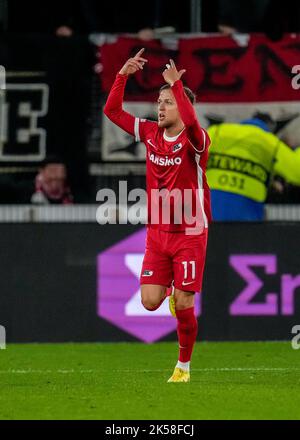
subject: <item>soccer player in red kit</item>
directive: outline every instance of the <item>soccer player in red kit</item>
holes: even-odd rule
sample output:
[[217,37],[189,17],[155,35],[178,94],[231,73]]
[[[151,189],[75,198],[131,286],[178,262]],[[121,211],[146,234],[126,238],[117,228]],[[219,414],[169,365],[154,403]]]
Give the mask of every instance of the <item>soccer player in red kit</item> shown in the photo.
[[[128,133],[136,137],[136,141],[144,141],[147,152],[148,225],[145,256],[141,276],[142,305],[148,310],[153,311],[157,310],[166,298],[168,289],[173,285],[173,293],[170,297],[170,309],[178,321],[179,359],[172,376],[168,382],[190,382],[190,362],[198,331],[198,326],[195,314],[195,292],[201,292],[206,253],[209,223],[211,219],[210,202],[210,194],[205,175],[210,140],[208,135],[198,122],[194,107],[195,97],[189,89],[183,86],[181,79],[186,70],[178,71],[172,59],[162,74],[166,84],[161,88],[158,100],[158,123],[136,118],[123,110],[123,97],[128,76],[134,74],[145,67],[147,61],[143,56],[144,48],[136,56],[128,60],[118,74],[107,101],[104,112],[109,119]],[[160,210],[168,199],[170,212],[169,221],[165,221],[165,217]],[[191,196],[187,207],[183,197],[187,189]],[[155,198],[158,191],[165,191],[164,196]],[[182,211],[190,213],[182,218]]]

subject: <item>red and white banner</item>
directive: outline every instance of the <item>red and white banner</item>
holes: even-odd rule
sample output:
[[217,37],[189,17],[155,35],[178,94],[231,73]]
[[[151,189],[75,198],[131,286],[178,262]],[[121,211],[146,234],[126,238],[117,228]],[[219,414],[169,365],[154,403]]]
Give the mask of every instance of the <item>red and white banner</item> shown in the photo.
[[[245,36],[238,39],[222,36],[210,37],[184,38],[177,40],[158,40],[145,43],[136,39],[121,37],[112,44],[104,44],[100,49],[101,61],[103,68],[101,79],[104,92],[109,93],[116,74],[129,57],[133,56],[142,47],[146,48],[145,55],[150,62],[145,69],[129,79],[126,90],[125,101],[138,112],[138,116],[149,117],[149,113],[155,117],[155,105],[159,89],[163,84],[162,72],[169,59],[173,58],[180,69],[187,69],[183,82],[197,94],[198,100],[197,111],[204,127],[209,126],[215,119],[230,122],[237,122],[242,119],[251,117],[257,110],[270,113],[277,121],[279,129],[278,134],[293,147],[300,146],[300,76],[298,82],[293,67],[300,64],[300,35],[287,35],[280,42],[273,42],[262,35]],[[132,149],[132,139],[130,152],[124,155],[124,150],[114,153],[120,146],[120,141],[112,131],[111,125],[106,120],[104,128],[103,160],[144,160],[144,155],[140,148]],[[121,145],[126,148],[127,141],[122,137]],[[299,83],[299,88],[295,87]]]

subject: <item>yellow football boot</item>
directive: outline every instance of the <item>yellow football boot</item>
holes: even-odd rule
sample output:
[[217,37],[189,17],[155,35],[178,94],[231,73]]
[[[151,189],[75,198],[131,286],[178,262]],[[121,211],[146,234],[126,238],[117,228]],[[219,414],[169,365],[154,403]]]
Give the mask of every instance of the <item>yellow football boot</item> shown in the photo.
[[169,297],[169,308],[170,312],[174,318],[178,317],[176,315],[176,310],[174,294],[174,287],[172,293]]
[[190,382],[190,372],[186,371],[183,370],[177,367],[176,367],[172,376],[168,381],[168,383],[186,383]]

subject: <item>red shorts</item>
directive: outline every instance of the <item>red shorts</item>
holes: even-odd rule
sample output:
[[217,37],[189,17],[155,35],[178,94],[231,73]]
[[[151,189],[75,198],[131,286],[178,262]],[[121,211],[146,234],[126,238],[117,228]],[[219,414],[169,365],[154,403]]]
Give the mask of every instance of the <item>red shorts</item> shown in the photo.
[[208,233],[207,229],[200,235],[186,235],[185,233],[175,232],[176,233],[162,231],[157,229],[148,228],[146,243],[146,251],[144,259],[140,281],[142,285],[148,284],[169,287],[174,283],[176,289],[189,292],[201,292],[206,256]]

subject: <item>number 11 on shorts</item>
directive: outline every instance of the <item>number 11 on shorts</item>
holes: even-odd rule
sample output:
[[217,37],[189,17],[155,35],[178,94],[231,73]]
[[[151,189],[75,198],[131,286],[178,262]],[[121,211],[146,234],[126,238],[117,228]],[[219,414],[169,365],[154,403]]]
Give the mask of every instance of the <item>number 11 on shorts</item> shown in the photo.
[[196,278],[196,262],[194,261],[189,261],[191,262],[184,261],[182,263],[184,267],[184,280],[188,280],[189,276],[189,269],[191,270],[192,280],[195,280]]

